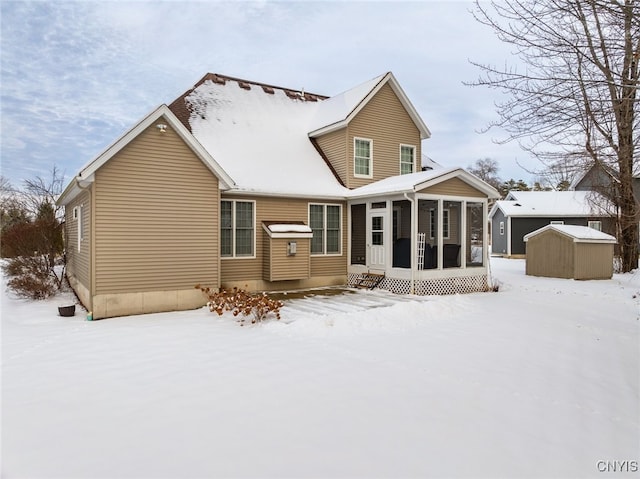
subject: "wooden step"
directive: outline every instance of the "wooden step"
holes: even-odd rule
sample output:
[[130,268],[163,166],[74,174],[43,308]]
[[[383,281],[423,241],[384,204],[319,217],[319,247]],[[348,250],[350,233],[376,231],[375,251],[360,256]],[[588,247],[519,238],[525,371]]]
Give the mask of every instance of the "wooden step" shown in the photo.
[[359,288],[374,289],[384,280],[385,276],[384,274],[368,273],[361,273],[355,280],[353,286]]

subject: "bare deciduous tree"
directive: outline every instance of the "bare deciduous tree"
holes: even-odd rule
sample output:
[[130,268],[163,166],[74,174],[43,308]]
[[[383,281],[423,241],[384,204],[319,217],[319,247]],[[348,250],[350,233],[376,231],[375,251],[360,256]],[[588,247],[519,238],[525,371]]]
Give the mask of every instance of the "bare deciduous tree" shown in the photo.
[[635,0],[585,0],[569,2],[565,0],[502,0],[488,4],[477,2],[474,14],[477,20],[493,29],[499,39],[513,46],[514,52],[526,67],[523,71],[506,66],[502,68],[474,62],[482,71],[480,78],[469,85],[494,88],[510,94],[508,99],[496,106],[499,118],[492,126],[500,126],[508,133],[504,141],[518,141],[523,148],[534,154],[547,166],[563,164],[577,170],[599,164],[615,168],[620,178],[612,198],[618,212],[619,239],[623,271],[630,271],[638,266],[638,207],[633,192],[633,178],[638,169],[637,153],[640,134],[640,116],[638,112],[638,78],[640,58],[640,4]]
[[474,164],[468,167],[468,171],[475,175],[498,190],[503,182],[498,176],[499,166],[496,160],[489,158],[477,159]]

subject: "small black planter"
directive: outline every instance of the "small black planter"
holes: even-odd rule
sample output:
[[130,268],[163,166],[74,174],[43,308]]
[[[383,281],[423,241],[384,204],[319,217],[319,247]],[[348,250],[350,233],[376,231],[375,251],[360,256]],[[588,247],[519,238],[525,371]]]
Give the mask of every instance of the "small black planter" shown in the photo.
[[60,306],[58,307],[59,315],[65,317],[70,317],[75,315],[75,305],[71,305],[67,306]]

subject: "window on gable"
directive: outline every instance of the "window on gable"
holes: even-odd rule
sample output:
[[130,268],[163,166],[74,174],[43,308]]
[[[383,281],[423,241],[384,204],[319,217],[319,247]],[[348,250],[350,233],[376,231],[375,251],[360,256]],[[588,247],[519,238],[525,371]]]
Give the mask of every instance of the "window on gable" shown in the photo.
[[339,205],[309,204],[309,224],[313,234],[311,241],[311,254],[340,254],[341,250],[341,208]]
[[415,147],[407,145],[400,145],[400,174],[408,174],[414,172],[415,158]]
[[220,233],[221,257],[254,257],[255,231],[255,227],[254,202],[250,201],[221,201],[220,224]]
[[367,139],[355,138],[354,141],[354,175],[360,177],[372,177],[372,141]]

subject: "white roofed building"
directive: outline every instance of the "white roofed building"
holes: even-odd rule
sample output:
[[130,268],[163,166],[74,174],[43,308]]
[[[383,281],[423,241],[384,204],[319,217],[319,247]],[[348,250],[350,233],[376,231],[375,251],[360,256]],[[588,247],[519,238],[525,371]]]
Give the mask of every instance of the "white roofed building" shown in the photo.
[[565,225],[586,226],[612,234],[615,227],[611,218],[612,207],[605,197],[594,191],[572,191],[512,191],[502,200],[497,201],[493,206],[489,214],[491,225],[492,253],[512,257],[524,256],[526,252],[524,239],[526,235],[547,225]]

